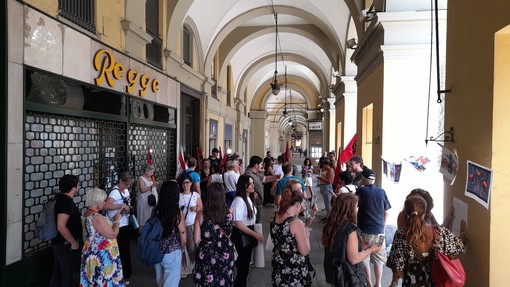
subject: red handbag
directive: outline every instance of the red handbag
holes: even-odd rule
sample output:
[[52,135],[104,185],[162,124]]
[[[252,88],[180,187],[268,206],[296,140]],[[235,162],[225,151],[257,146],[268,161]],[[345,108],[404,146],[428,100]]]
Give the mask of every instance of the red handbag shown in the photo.
[[432,263],[432,268],[431,268],[433,283],[438,287],[461,287],[465,285],[466,278],[466,274],[462,265],[460,259],[453,259],[451,256],[442,254],[438,249],[435,253],[435,258]]

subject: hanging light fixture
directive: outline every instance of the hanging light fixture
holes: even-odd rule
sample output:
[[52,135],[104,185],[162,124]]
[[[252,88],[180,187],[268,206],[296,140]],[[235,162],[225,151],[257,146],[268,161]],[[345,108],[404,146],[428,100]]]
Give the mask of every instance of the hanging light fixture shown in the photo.
[[286,100],[287,96],[287,66],[285,66],[285,84],[284,101],[284,109],[283,114],[285,117],[288,113],[287,108],[287,104]]
[[280,91],[280,86],[278,82],[277,75],[278,77],[277,65],[278,45],[278,25],[277,14],[275,11],[274,15],[275,19],[275,32],[276,30],[275,37],[275,68],[273,82],[269,85],[271,85],[272,93],[274,95],[278,95]]

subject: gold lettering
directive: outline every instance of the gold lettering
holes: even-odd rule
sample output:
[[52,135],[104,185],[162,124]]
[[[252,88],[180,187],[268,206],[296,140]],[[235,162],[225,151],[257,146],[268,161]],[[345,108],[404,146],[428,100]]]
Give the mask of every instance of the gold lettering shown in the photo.
[[127,88],[126,86],[127,92],[128,93],[132,93],[134,89],[135,84],[138,77],[138,73],[135,70],[131,69],[127,71],[127,77],[126,79],[128,83]]
[[116,80],[120,80],[123,76],[125,69],[123,65],[119,63],[118,63],[116,64],[115,65],[115,69],[113,71],[113,75]]
[[114,62],[114,56],[107,50],[104,49],[97,52],[94,58],[94,66],[95,70],[99,72],[98,76],[95,80],[96,85],[101,85],[104,79],[106,79],[107,83],[110,87],[114,87],[114,82],[111,78],[109,73],[113,70],[115,65]]
[[139,96],[144,97],[146,95],[147,89],[149,85],[150,79],[147,75],[142,75],[140,78],[140,85],[142,89],[139,92]]
[[158,80],[156,79],[154,79],[152,83],[152,91],[155,93],[159,92],[159,88],[160,84]]
[[[98,75],[94,80],[96,85],[101,85],[105,80],[107,85],[113,88],[115,87],[115,82],[124,78],[124,76],[126,69],[121,63],[115,63],[115,58],[112,52],[111,52],[106,49],[101,49],[94,54],[93,66],[96,71],[98,71]],[[126,74],[126,80],[127,84],[126,89],[126,93],[131,94],[133,93],[137,85],[140,85],[139,96],[144,97],[150,87],[153,93],[159,92],[160,86],[160,82],[156,79],[152,79],[147,75],[138,73],[137,70],[129,69]],[[140,78],[138,83],[139,76]]]

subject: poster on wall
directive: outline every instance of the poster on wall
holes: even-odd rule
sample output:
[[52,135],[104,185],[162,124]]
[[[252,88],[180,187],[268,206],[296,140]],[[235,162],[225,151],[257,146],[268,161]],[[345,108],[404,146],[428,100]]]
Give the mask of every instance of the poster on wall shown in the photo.
[[467,169],[466,184],[465,195],[473,199],[488,209],[489,207],[490,194],[492,181],[492,170],[488,168],[482,166],[468,160],[467,163]]
[[468,209],[468,205],[466,202],[462,201],[456,197],[454,197],[453,200],[453,209],[451,212],[452,219],[450,229],[456,236],[460,235],[461,230],[465,230],[467,225]]
[[440,170],[439,171],[453,184],[458,172],[459,162],[459,160],[457,154],[454,149],[454,151],[453,152],[448,149],[444,147],[443,146],[442,151]]
[[389,181],[393,182],[394,183],[398,183],[400,180],[400,176],[402,168],[402,164],[401,163],[397,164],[389,162],[383,159],[382,160],[383,172]]

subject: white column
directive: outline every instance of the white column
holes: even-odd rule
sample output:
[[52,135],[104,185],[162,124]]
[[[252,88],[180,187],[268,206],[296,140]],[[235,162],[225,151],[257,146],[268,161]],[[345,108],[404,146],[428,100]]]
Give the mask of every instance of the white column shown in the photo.
[[327,98],[328,106],[329,106],[327,112],[328,117],[325,117],[325,119],[328,118],[327,124],[325,120],[325,125],[324,129],[328,135],[326,136],[328,149],[327,150],[328,152],[332,150],[336,150],[335,140],[336,138],[336,109],[335,104],[336,98],[334,97],[329,97],[331,98]]
[[343,76],[342,79],[344,83],[345,87],[344,98],[344,112],[343,135],[343,147],[345,147],[356,133],[357,125],[357,84],[353,76]]
[[251,142],[250,149],[250,153],[248,158],[254,155],[257,155],[263,158],[265,157],[265,142],[264,138],[265,130],[265,124],[267,116],[267,111],[250,111],[250,117],[252,125],[249,131],[249,137],[250,137],[249,141]]

